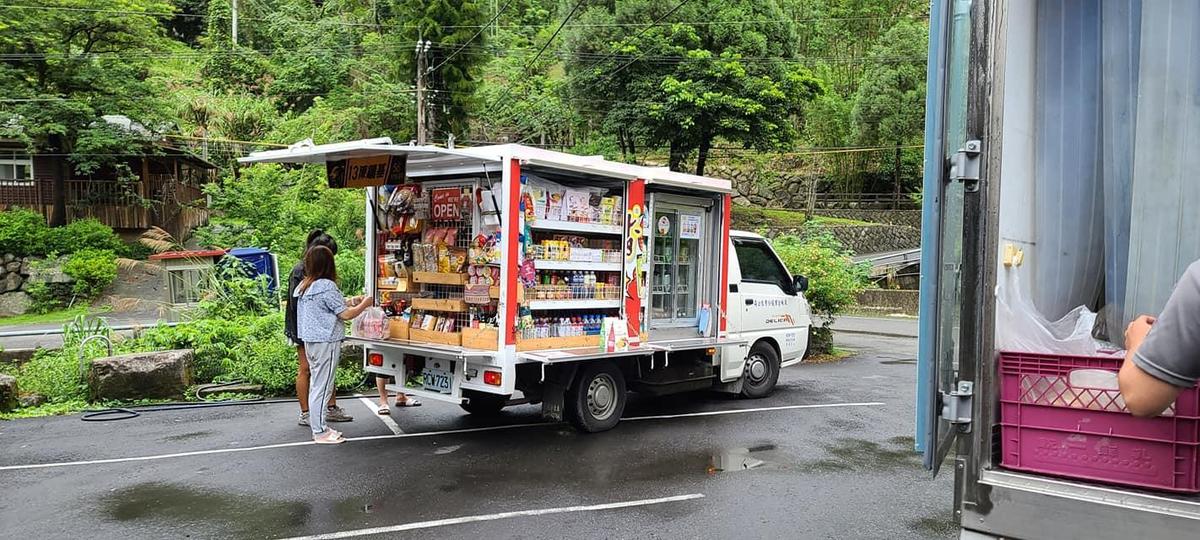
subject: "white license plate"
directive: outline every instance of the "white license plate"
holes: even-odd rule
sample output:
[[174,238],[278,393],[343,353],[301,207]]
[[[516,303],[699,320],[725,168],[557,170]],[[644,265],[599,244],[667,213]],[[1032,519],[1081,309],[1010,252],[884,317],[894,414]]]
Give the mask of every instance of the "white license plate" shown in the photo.
[[426,368],[422,371],[423,385],[425,389],[442,393],[451,393],[452,379],[452,374],[445,370]]

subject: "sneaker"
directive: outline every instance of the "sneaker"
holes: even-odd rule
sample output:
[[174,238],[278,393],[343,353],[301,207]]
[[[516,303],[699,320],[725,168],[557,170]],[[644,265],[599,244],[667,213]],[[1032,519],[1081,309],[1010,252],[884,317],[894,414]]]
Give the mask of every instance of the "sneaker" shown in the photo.
[[353,417],[349,415],[339,406],[332,406],[327,408],[326,413],[326,421],[331,422],[349,422],[353,421]]
[[301,412],[299,419],[298,424],[302,426],[310,426],[309,416],[309,412]]

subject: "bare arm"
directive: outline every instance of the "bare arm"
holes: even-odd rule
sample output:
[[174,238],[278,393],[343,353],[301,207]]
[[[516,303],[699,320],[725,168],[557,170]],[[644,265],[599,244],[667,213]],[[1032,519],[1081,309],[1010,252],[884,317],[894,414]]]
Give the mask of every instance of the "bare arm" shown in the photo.
[[1174,403],[1182,389],[1152,376],[1136,365],[1133,359],[1156,319],[1143,315],[1134,320],[1126,330],[1126,340],[1127,350],[1125,359],[1118,376],[1119,387],[1127,408],[1137,417],[1151,417],[1159,415]]
[[342,311],[338,316],[342,320],[350,320],[355,318],[359,315],[366,309],[374,304],[374,298],[370,296],[364,296],[357,304]]

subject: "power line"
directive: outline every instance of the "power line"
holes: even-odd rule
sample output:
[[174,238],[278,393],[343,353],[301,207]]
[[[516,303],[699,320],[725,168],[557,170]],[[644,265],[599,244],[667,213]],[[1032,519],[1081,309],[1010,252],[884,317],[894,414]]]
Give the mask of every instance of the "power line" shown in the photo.
[[451,60],[484,31],[488,25],[493,24],[511,4],[513,0],[508,0],[485,25],[481,26],[460,48],[436,65],[426,70],[427,73],[433,72]]
[[[171,12],[163,12],[74,7],[66,6],[15,4],[0,4],[0,9],[21,9],[119,15],[228,20],[232,15]],[[874,16],[872,17],[825,17],[743,20],[703,21],[681,21],[677,24],[702,26],[713,25],[745,25],[782,23],[807,24],[823,22],[874,21],[879,20],[891,21],[901,19],[924,20],[928,17],[908,17]],[[419,25],[407,24],[341,21],[327,19],[306,22],[354,27],[371,27],[417,29]],[[623,23],[577,23],[566,25],[570,28],[609,28],[653,26],[652,23],[631,22]],[[239,21],[263,22],[280,22],[279,17],[246,17],[238,15]],[[496,24],[490,26],[512,29],[541,27],[537,24]],[[441,29],[461,29],[486,28],[486,25],[439,25]]]

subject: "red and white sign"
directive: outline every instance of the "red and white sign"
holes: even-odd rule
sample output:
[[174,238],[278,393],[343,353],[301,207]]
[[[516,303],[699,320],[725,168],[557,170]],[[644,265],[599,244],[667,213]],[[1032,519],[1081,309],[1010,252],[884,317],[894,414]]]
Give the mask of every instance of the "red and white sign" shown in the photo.
[[462,192],[460,188],[442,188],[431,190],[431,219],[434,221],[456,221],[460,220],[461,198]]

